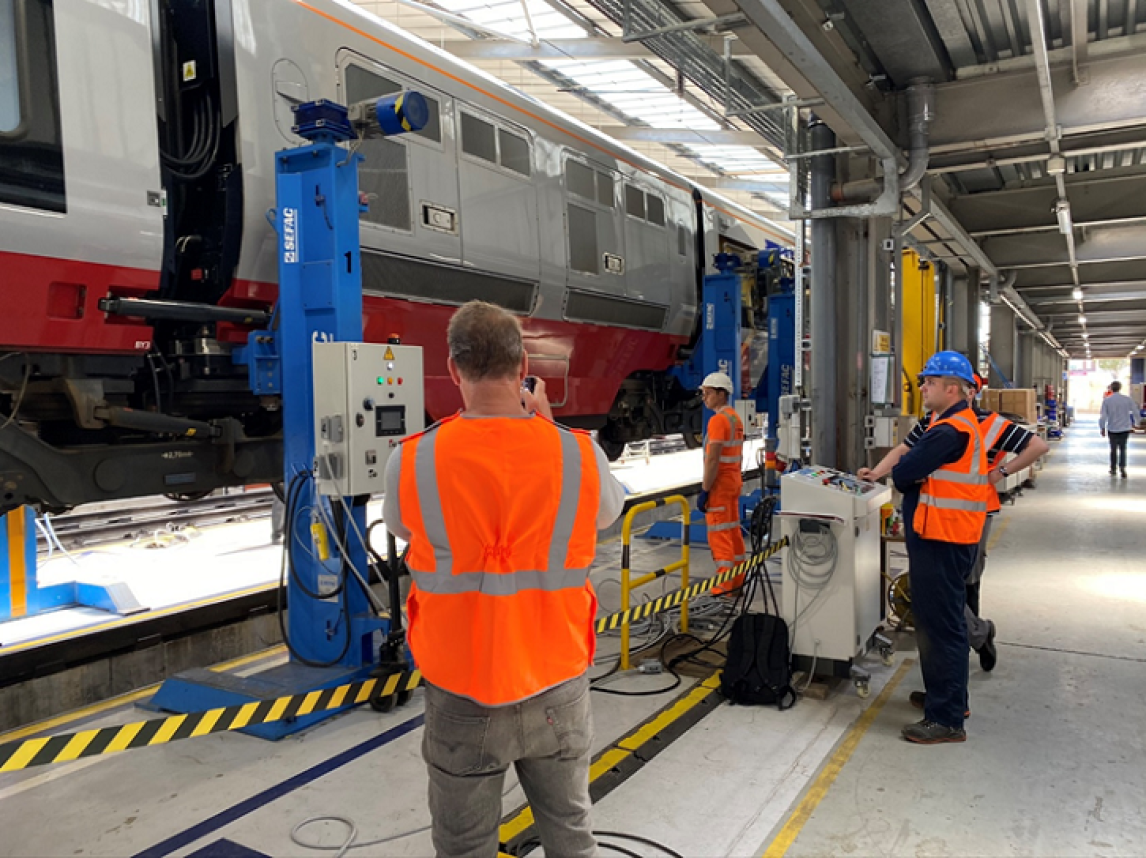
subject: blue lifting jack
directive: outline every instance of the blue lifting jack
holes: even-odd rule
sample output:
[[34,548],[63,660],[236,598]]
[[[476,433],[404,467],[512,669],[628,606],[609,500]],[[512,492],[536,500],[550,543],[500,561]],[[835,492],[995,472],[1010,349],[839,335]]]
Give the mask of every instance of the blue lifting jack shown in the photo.
[[[349,109],[325,100],[297,105],[295,132],[309,144],[276,153],[276,210],[274,218],[279,254],[279,298],[269,329],[250,333],[246,347],[236,350],[235,362],[246,364],[251,390],[258,395],[283,395],[284,477],[286,505],[284,572],[288,615],[280,624],[290,655],[289,662],[246,678],[193,669],[166,680],[149,705],[163,711],[190,712],[307,693],[408,670],[398,577],[401,565],[392,535],[389,540],[386,561],[370,549],[365,511],[371,494],[332,493],[326,484],[339,479],[349,460],[316,451],[354,430],[341,424],[316,428],[315,386],[317,353],[328,343],[359,343],[363,335],[362,293],[360,260],[358,164],[363,157],[339,144],[368,133],[381,136],[419,130],[428,116],[423,96],[409,90]],[[243,731],[265,738],[279,739],[351,707],[263,724]],[[369,587],[368,557],[390,590],[389,618],[381,616],[381,605]],[[376,413],[379,436],[397,432],[383,432],[382,412],[395,410],[380,401],[376,410],[371,399],[359,406]],[[387,710],[395,699],[370,700],[375,709]],[[412,431],[421,426],[420,398],[417,413]]]
[[[770,242],[747,266],[736,254],[720,253],[713,259],[717,272],[704,277],[702,298],[700,335],[689,360],[673,371],[684,389],[696,390],[710,372],[724,372],[732,378],[734,391],[729,403],[739,402],[745,381],[742,377],[743,322],[746,292],[749,301],[762,295],[766,305],[768,340],[767,366],[748,398],[754,403],[756,412],[768,414],[768,429],[765,439],[764,486],[769,495],[779,492],[779,476],[775,469],[778,425],[780,418],[780,398],[794,393],[797,332],[792,253]],[[692,544],[708,544],[703,514],[693,511],[690,535]],[[760,489],[741,497],[741,520],[746,523],[762,497]],[[675,526],[667,523],[652,526],[645,534],[645,538],[678,538]],[[707,426],[713,412],[704,409],[702,425]]]

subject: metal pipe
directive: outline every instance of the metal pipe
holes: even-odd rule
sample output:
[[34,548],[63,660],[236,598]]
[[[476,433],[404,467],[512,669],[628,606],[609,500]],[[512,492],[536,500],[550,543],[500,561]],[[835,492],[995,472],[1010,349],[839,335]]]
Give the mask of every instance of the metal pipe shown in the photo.
[[266,326],[270,321],[271,315],[268,311],[233,307],[222,307],[214,305],[156,299],[147,299],[112,296],[98,300],[99,309],[111,315],[145,318],[151,320],[163,320],[202,323],[226,322],[244,326]]
[[926,172],[929,158],[929,127],[934,118],[935,108],[934,86],[928,78],[919,78],[911,81],[906,90],[908,117],[909,147],[909,157],[908,166],[900,176],[899,181],[901,194],[909,192],[915,188]]
[[[836,227],[834,222],[822,218],[813,220],[811,228],[811,263],[810,328],[812,352],[811,380],[813,461],[818,464],[834,467],[837,460],[837,423],[839,416],[836,392],[838,369],[835,321],[837,312],[836,253]],[[812,210],[828,208],[831,204],[830,190],[835,170],[834,156],[822,155],[811,160],[810,202]],[[827,125],[815,118],[811,125],[811,146],[817,150],[831,149],[835,144],[835,135]]]
[[622,41],[626,43],[640,41],[659,36],[679,32],[692,31],[709,27],[719,28],[745,23],[745,18],[742,12],[708,18],[691,20],[646,31],[628,32],[622,36]]

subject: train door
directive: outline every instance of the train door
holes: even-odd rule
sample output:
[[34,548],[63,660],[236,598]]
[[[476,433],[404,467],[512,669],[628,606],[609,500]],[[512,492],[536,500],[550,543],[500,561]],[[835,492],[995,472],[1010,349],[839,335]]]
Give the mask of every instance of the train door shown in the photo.
[[458,112],[460,136],[458,170],[463,263],[468,267],[536,285],[540,280],[540,248],[537,198],[534,184],[533,141],[528,131],[486,114],[464,103]]
[[663,195],[648,189],[630,179],[624,182],[624,225],[626,253],[626,293],[631,299],[666,306],[671,275],[671,270],[665,201]]
[[[365,158],[359,169],[360,191],[366,195],[368,210],[362,214],[362,246],[368,255],[363,264],[366,278],[375,268],[368,251],[400,255],[447,264],[459,264],[462,255],[459,228],[459,193],[455,162],[456,135],[454,130],[452,102],[447,96],[346,49],[339,54],[341,96],[348,105],[412,88],[426,97],[430,119],[422,130],[391,139],[363,140],[356,148]],[[364,283],[368,291],[401,291],[396,284]]]

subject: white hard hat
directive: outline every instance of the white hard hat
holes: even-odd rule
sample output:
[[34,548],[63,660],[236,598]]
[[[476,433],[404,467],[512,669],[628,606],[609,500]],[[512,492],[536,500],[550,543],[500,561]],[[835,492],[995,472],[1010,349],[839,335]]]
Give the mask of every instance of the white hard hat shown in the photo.
[[705,387],[717,389],[723,389],[732,395],[734,391],[732,379],[726,373],[720,372],[714,372],[706,376],[701,385],[702,389]]

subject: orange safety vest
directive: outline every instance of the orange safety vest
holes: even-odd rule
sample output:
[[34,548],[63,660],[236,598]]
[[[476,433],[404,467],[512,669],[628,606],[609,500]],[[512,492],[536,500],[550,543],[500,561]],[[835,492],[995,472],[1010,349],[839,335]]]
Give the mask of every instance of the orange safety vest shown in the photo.
[[400,452],[399,500],[402,522],[411,531],[407,564],[414,582],[408,598],[409,644],[420,671],[429,683],[489,707],[516,703],[583,674],[592,662],[597,642],[593,625],[598,603],[588,575],[596,550],[601,481],[590,435],[561,427],[537,415],[527,419],[467,419],[457,414],[402,442]]
[[[990,470],[1003,461],[1006,454],[1001,450],[991,458],[990,451],[1001,434],[1012,422],[996,413],[991,413],[982,419],[980,423],[980,430],[982,434],[985,453],[989,457],[988,470]],[[987,495],[988,513],[994,513],[1001,509],[997,486]]]
[[922,538],[957,544],[978,544],[986,521],[989,493],[993,491],[987,478],[986,450],[977,417],[968,406],[947,418],[932,421],[927,431],[938,425],[948,424],[969,438],[963,456],[957,462],[944,465],[931,474],[923,483],[913,522],[914,531]]
[[[739,416],[731,406],[724,406],[710,419],[709,427],[718,419],[723,418],[729,422],[729,438],[723,441],[719,461],[717,481],[721,483],[727,483],[734,479],[738,482],[742,482],[742,452],[744,437],[744,428]],[[708,441],[706,436],[706,449]]]

